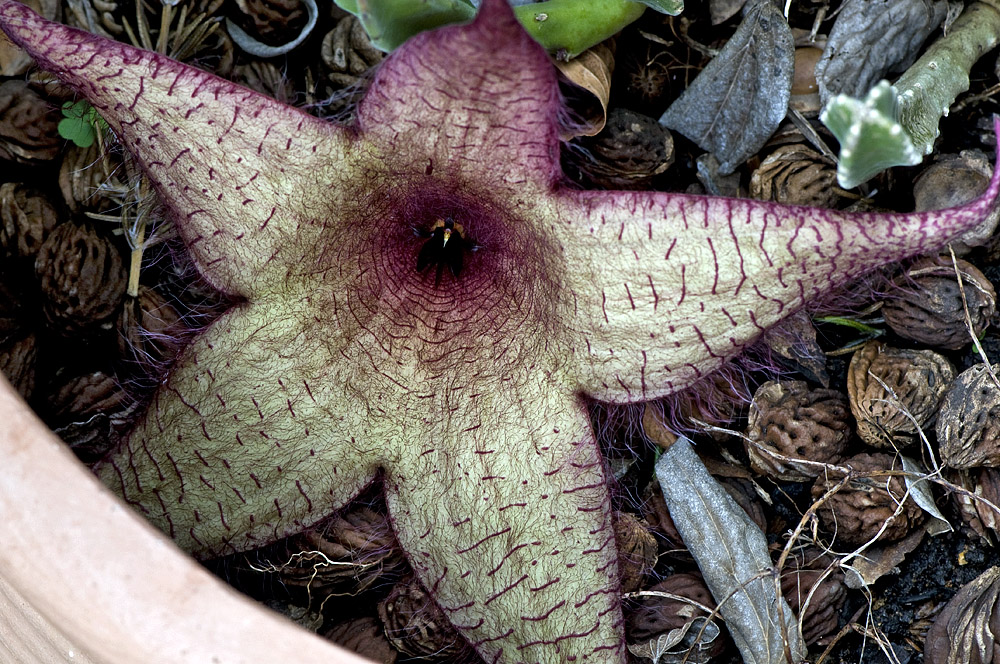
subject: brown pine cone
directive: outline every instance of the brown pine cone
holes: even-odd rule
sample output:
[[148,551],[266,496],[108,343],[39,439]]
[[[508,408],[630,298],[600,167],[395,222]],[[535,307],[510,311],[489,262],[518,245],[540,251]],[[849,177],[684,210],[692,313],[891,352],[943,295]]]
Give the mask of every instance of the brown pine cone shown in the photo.
[[644,577],[653,569],[657,560],[657,542],[646,526],[629,512],[614,512],[614,527],[618,550],[619,569],[623,593],[632,592],[638,590]]
[[848,370],[848,393],[850,406],[857,423],[857,432],[864,441],[872,446],[886,448],[902,448],[918,440],[918,427],[928,427],[934,424],[940,404],[954,377],[954,369],[947,359],[933,351],[898,349],[881,342],[869,341],[853,355]]
[[0,158],[20,164],[33,164],[54,159],[59,153],[63,140],[58,133],[59,112],[53,109],[52,103],[33,90],[25,81],[13,79],[0,83]]
[[26,258],[35,256],[48,235],[60,222],[60,214],[43,193],[21,183],[8,182],[0,185],[0,248],[7,257],[19,257]]
[[359,77],[376,65],[380,63],[385,56],[383,52],[374,47],[357,17],[349,15],[340,20],[335,27],[324,36],[321,48],[321,58],[327,69],[327,77],[334,83],[341,87],[347,87],[356,83]]
[[972,529],[986,543],[1000,536],[1000,512],[987,505],[984,500],[1000,508],[1000,470],[993,468],[978,468],[967,472],[955,473],[951,480],[972,492],[972,496],[957,492],[951,494],[958,507],[964,524]]
[[380,581],[384,583],[392,581],[404,567],[404,560],[386,516],[366,507],[357,507],[337,515],[324,523],[320,529],[305,532],[291,538],[290,545],[297,553],[277,569],[281,582],[287,586],[307,589],[314,602],[322,602],[326,597],[336,594],[358,594]]
[[966,300],[964,304],[955,273],[955,267],[949,254],[935,257],[924,257],[915,261],[897,281],[899,287],[893,297],[885,301],[882,310],[886,323],[900,337],[938,348],[957,350],[971,342],[972,338],[966,323],[965,310],[967,306],[974,333],[978,338],[988,326],[996,310],[996,294],[992,284],[979,269],[965,260],[957,259],[957,264],[962,280]]
[[398,653],[392,646],[384,634],[381,624],[375,617],[367,616],[349,620],[336,624],[324,632],[323,636],[337,644],[362,656],[380,664],[395,664],[398,658]]
[[837,203],[836,182],[836,167],[820,154],[803,144],[781,145],[766,158],[752,175],[750,183],[750,195],[758,200],[773,201],[785,204],[827,208],[833,207]]
[[24,400],[28,400],[32,396],[35,385],[37,351],[35,334],[29,333],[0,347],[0,371],[7,379]]
[[[849,546],[858,546],[864,544],[875,537],[885,522],[891,519],[879,539],[882,543],[902,539],[923,522],[925,515],[911,497],[902,503],[902,510],[898,516],[892,517],[906,493],[906,485],[900,476],[861,478],[849,482],[823,504],[817,512],[823,529],[835,535],[836,542]],[[842,464],[859,473],[895,470],[902,470],[901,465],[892,456],[882,453],[863,453],[845,460]],[[814,500],[819,498],[840,481],[843,476],[834,471],[817,479],[810,492]]]
[[[835,390],[823,389],[811,390],[804,381],[769,381],[759,387],[751,403],[747,430],[748,438],[762,447],[785,456],[816,462],[836,464],[841,460],[851,434],[849,407],[843,395]],[[786,481],[811,481],[822,472],[822,467],[783,461],[771,456],[753,444],[747,443],[746,447],[753,471]]]
[[673,142],[670,133],[652,118],[621,108],[615,108],[608,112],[605,127],[598,135],[579,139],[580,145],[588,154],[589,158],[580,161],[577,165],[595,185],[609,189],[638,189],[646,186],[653,177],[666,171],[674,160]]
[[239,12],[234,14],[235,22],[252,37],[270,45],[279,46],[294,40],[299,34],[307,22],[307,9],[302,0],[236,0]]
[[386,636],[397,650],[412,657],[449,661],[470,657],[471,648],[456,631],[448,619],[419,582],[413,577],[396,584],[389,596],[378,605],[378,612],[384,626]]
[[53,330],[70,337],[94,329],[115,314],[122,301],[126,287],[126,278],[121,255],[115,246],[89,224],[80,225],[68,221],[55,228],[42,245],[35,262],[35,273],[44,299],[42,309]]

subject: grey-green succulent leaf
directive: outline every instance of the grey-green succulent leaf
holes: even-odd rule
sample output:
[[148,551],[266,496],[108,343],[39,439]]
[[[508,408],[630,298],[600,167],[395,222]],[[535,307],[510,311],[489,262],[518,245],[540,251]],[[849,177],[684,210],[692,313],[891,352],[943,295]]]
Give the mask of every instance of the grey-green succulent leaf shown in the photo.
[[844,95],[837,95],[830,100],[820,117],[840,143],[841,147],[838,163],[837,175],[839,184],[846,189],[853,188],[873,177],[885,169],[900,165],[914,165],[920,163],[922,156],[914,146],[908,133],[897,119],[899,103],[897,90],[883,79],[872,89],[863,101]]
[[1000,42],[1000,10],[991,3],[977,2],[969,6],[949,29],[948,33],[933,44],[891,87],[885,82],[877,84],[863,101],[842,96],[832,97],[820,117],[841,141],[840,163],[838,167],[838,181],[842,187],[851,188],[866,181],[886,168],[920,163],[923,155],[929,154],[939,133],[938,126],[940,118],[948,113],[953,101],[969,87],[968,73],[977,60]]

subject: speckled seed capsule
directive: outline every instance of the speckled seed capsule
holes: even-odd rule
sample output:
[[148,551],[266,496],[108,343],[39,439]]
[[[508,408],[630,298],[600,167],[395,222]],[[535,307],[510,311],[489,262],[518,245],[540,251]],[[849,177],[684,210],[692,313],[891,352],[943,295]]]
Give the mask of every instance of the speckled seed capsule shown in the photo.
[[760,386],[754,395],[748,419],[747,435],[750,441],[745,445],[753,471],[784,481],[811,481],[823,471],[822,466],[785,461],[767,453],[772,452],[791,458],[823,463],[836,463],[841,460],[851,433],[851,426],[848,402],[840,392],[828,389],[812,389],[803,381],[768,381]]
[[850,408],[857,421],[857,433],[867,444],[883,448],[902,448],[918,440],[918,427],[925,428],[933,425],[941,401],[955,375],[952,365],[946,358],[930,350],[912,350],[895,348],[881,342],[872,341],[867,343],[852,356],[848,371],[848,392]]
[[782,594],[801,621],[803,637],[807,644],[812,644],[827,636],[832,635],[838,628],[840,611],[845,603],[847,592],[843,573],[836,565],[835,559],[816,548],[808,547],[789,559],[789,564],[781,573]]
[[[885,301],[882,311],[886,322],[895,333],[904,338],[938,348],[956,350],[972,342],[973,334],[977,337],[989,326],[991,318],[996,311],[996,295],[993,285],[977,267],[960,258],[953,264],[950,256],[922,257],[914,262],[897,281],[900,287],[891,298]],[[961,275],[963,289],[959,289],[955,268],[956,264]],[[966,319],[966,306],[972,326],[971,334]],[[965,303],[962,298],[962,290],[965,294]]]
[[[936,430],[942,462],[952,468],[995,467],[1000,466],[1000,390],[985,364],[978,364],[961,373],[951,386],[944,399],[940,409]],[[994,376],[1000,369],[1000,365],[993,365]]]

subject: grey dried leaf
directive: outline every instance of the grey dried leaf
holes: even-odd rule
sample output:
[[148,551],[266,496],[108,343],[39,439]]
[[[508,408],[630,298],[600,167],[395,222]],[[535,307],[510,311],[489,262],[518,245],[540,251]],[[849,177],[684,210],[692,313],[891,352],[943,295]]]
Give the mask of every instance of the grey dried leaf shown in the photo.
[[651,659],[653,664],[706,664],[713,659],[709,648],[719,637],[721,630],[715,623],[700,615],[690,620],[680,627],[650,639],[643,643],[627,644],[628,649],[634,656]]
[[785,117],[791,88],[794,65],[794,47],[791,32],[780,8],[770,0],[751,0],[745,9],[744,17],[735,34],[678,99],[667,110],[660,119],[660,123],[683,134],[702,148],[715,153],[720,163],[719,172],[724,175],[733,172],[738,165],[760,149]]
[[833,95],[842,94],[863,99],[870,89],[889,72],[902,71],[913,62],[920,47],[932,31],[941,23],[947,12],[947,2],[943,0],[849,0],[843,6],[833,26],[823,55],[815,68],[821,99],[824,106]]
[[[929,535],[937,535],[954,530],[950,523],[941,512],[937,505],[931,490],[931,484],[927,479],[904,476],[905,484],[915,502],[929,517],[924,526]],[[920,462],[901,454],[901,460],[904,470],[913,475],[920,476],[928,475],[927,471]]]
[[[941,405],[936,430],[942,460],[945,465],[960,469],[984,466],[1000,467],[1000,390],[984,364],[978,364],[961,373],[951,386]],[[994,374],[1000,369],[1000,365],[994,365]]]
[[928,631],[924,645],[924,664],[994,664],[1000,661],[1000,567],[992,567],[960,590],[947,604]]
[[719,611],[747,664],[778,664],[785,661],[785,646],[797,661],[804,657],[806,649],[794,614],[785,600],[778,597],[769,571],[772,566],[764,534],[707,471],[687,439],[681,438],[657,461],[656,474],[672,517],[689,550],[695,558],[709,588],[719,604]]

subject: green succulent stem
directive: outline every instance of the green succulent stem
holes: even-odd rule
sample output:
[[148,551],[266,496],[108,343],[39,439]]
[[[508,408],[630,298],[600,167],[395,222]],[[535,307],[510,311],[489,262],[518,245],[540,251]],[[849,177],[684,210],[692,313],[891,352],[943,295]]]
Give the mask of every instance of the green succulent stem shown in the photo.
[[969,72],[977,60],[1000,43],[1000,0],[982,0],[969,5],[944,36],[939,39],[890,87],[884,80],[871,90],[864,101],[838,94],[830,100],[820,117],[842,143],[838,168],[838,183],[848,189],[862,183],[889,167],[918,164],[923,156],[932,152],[940,118],[947,114],[956,97],[969,88]]
[[[515,14],[528,33],[550,52],[570,58],[613,35],[640,17],[647,6],[643,3],[630,0],[550,0],[514,7]],[[471,21],[477,10],[466,0],[334,0],[339,7],[357,16],[375,46],[387,52],[392,51],[413,35],[442,25]],[[657,9],[678,13],[683,7],[682,2],[657,2]]]
[[947,113],[954,100],[969,87],[968,73],[979,58],[992,49],[1000,42],[1000,7],[992,2],[975,2],[967,8],[949,29],[947,35],[938,40],[900,77],[895,86],[899,94],[899,120],[909,135],[916,149],[927,155],[932,151],[934,141],[938,134],[938,122],[941,116]]

